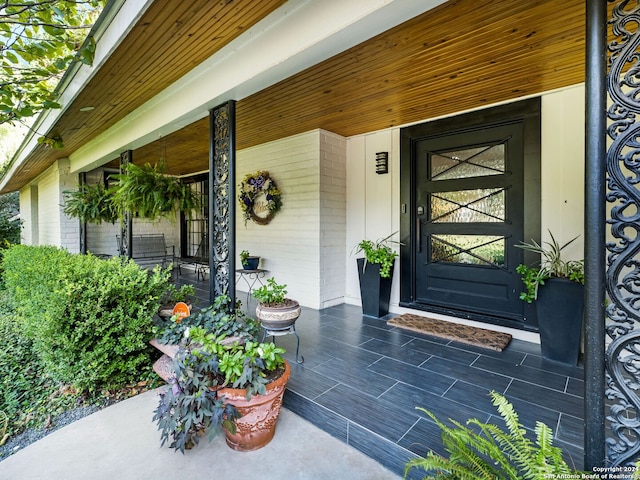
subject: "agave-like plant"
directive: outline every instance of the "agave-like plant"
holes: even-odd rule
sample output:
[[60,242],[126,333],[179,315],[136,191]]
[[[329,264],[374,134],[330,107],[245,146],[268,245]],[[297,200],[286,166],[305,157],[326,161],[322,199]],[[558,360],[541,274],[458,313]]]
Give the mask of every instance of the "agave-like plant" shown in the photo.
[[535,442],[525,436],[525,428],[519,423],[519,418],[512,405],[499,393],[491,391],[492,400],[507,427],[507,433],[496,425],[481,422],[476,419],[467,420],[467,425],[472,425],[479,428],[479,433],[459,422],[450,419],[454,427],[447,426],[432,413],[422,408],[416,407],[431,417],[440,428],[443,444],[449,455],[447,459],[430,450],[424,458],[413,459],[406,464],[404,475],[405,479],[413,468],[423,469],[428,474],[423,478],[438,479],[500,480],[538,480],[542,478],[569,478],[569,475],[582,473],[570,468],[563,458],[561,449],[552,445],[553,431],[542,422],[536,422],[535,432],[536,438]]
[[555,277],[558,278],[565,278],[578,283],[584,284],[584,260],[564,260],[562,256],[562,251],[579,237],[577,236],[562,245],[559,244],[551,232],[549,231],[551,242],[545,242],[541,245],[533,239],[531,243],[523,243],[515,246],[541,255],[540,267],[532,267],[522,264],[515,269],[521,275],[527,291],[521,293],[520,298],[530,303],[537,298],[538,290],[539,286],[544,284],[547,279]]

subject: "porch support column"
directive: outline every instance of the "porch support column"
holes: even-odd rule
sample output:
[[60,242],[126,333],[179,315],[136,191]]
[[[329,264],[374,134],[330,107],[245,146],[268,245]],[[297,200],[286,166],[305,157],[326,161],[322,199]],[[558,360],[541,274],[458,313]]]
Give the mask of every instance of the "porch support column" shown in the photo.
[[604,403],[605,394],[604,339],[605,297],[604,293],[605,265],[605,228],[606,222],[605,207],[606,104],[606,0],[593,0],[586,2],[586,84],[585,207],[585,368],[585,450],[585,470],[591,472],[593,467],[601,467],[605,464]]
[[235,201],[236,194],[235,181],[236,160],[235,145],[235,100],[230,100],[210,111],[210,147],[209,170],[209,253],[210,281],[209,289],[211,303],[218,295],[227,294],[232,300],[232,305],[235,305],[236,294],[235,287]]
[[[121,222],[121,233],[120,256],[126,257],[131,259],[133,254],[132,235],[133,237],[132,220],[132,212],[126,211]],[[127,165],[133,161],[133,153],[130,149],[120,154],[120,174],[123,174]]]
[[[79,251],[82,255],[87,253],[87,223],[85,220],[79,219]],[[79,187],[80,189],[84,188],[87,183],[86,180],[86,172],[80,172],[78,176]]]

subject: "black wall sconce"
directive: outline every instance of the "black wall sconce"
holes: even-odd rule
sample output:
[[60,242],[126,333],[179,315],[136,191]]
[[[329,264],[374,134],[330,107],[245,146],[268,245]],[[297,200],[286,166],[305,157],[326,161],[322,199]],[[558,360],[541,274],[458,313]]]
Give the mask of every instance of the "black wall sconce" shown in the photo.
[[388,152],[376,152],[376,174],[388,174]]

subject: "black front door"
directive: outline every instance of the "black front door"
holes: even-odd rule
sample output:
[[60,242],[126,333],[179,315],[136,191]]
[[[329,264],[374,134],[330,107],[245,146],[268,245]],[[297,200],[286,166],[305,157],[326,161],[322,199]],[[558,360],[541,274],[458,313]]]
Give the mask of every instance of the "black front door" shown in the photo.
[[406,212],[409,221],[408,236],[404,235],[403,267],[409,267],[410,275],[402,275],[402,298],[409,306],[517,327],[525,328],[525,304],[518,298],[523,285],[515,269],[523,260],[523,251],[515,247],[525,239],[525,129],[522,119],[491,123],[443,131],[412,139],[409,150],[410,161],[402,164],[411,170],[409,189],[411,211]]

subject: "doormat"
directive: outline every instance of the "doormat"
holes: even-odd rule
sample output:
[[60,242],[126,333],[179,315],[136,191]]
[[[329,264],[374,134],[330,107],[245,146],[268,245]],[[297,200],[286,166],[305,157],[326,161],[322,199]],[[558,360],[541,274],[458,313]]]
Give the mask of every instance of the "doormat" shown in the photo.
[[412,314],[404,314],[387,321],[388,325],[395,326],[399,328],[429,335],[462,343],[492,350],[501,351],[506,348],[513,337],[509,334],[435,319]]

